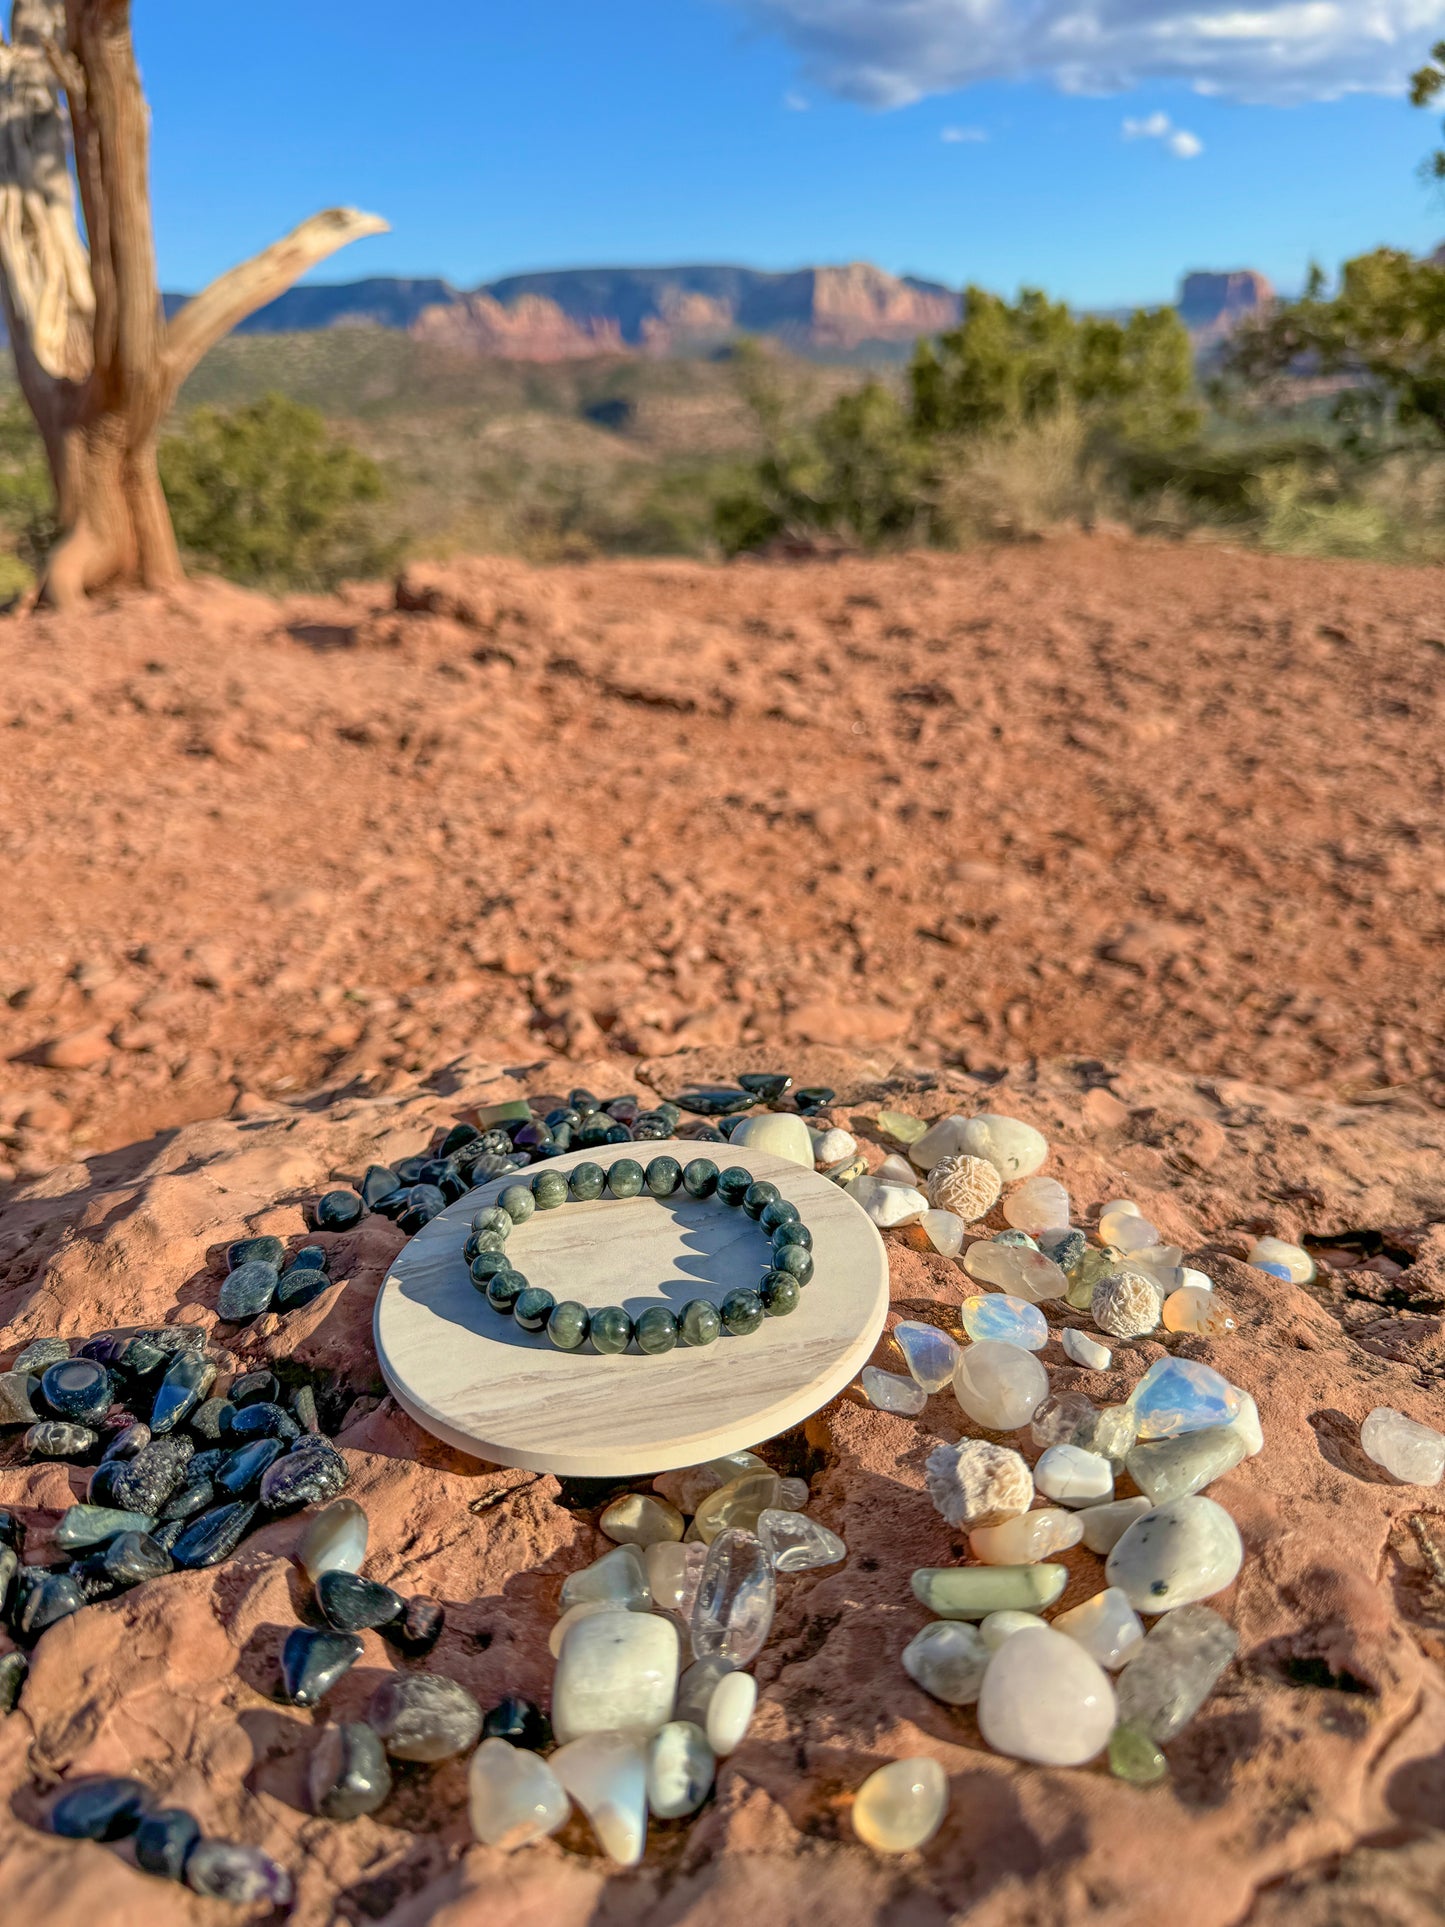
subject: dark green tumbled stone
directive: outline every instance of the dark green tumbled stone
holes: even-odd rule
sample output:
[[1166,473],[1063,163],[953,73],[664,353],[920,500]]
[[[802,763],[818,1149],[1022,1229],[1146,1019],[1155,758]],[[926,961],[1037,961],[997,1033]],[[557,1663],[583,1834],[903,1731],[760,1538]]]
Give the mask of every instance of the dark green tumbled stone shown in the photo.
[[689,1162],[682,1170],[682,1185],[688,1195],[697,1199],[706,1199],[717,1191],[719,1174],[717,1165],[710,1159],[696,1159]]
[[530,1184],[518,1183],[505,1187],[497,1201],[500,1208],[507,1212],[515,1223],[524,1223],[535,1211],[537,1202]]
[[478,1290],[485,1291],[491,1279],[497,1274],[515,1269],[511,1260],[504,1251],[486,1251],[478,1253],[472,1260],[469,1269],[472,1282]]
[[598,1164],[588,1161],[575,1166],[569,1175],[568,1186],[571,1197],[577,1201],[592,1201],[601,1197],[606,1185],[607,1172]]
[[556,1304],[553,1295],[543,1288],[527,1285],[517,1296],[512,1305],[513,1316],[519,1328],[531,1332],[541,1332],[545,1327]]
[[767,1316],[774,1317],[787,1315],[797,1308],[800,1296],[800,1282],[787,1271],[774,1269],[765,1273],[757,1292]]
[[609,1306],[598,1309],[591,1314],[589,1334],[595,1351],[604,1354],[618,1354],[626,1351],[633,1335],[633,1322],[629,1314],[621,1307]]
[[514,1309],[517,1300],[529,1286],[525,1276],[517,1270],[505,1269],[492,1274],[485,1286],[486,1295],[494,1310],[509,1315]]
[[[489,1227],[480,1231],[473,1231],[469,1236],[464,1247],[464,1255],[470,1260],[484,1251],[501,1251],[505,1246],[508,1234],[494,1227]],[[508,1219],[509,1228],[512,1222]]]
[[584,1087],[576,1087],[569,1092],[567,1102],[569,1108],[577,1112],[584,1118],[600,1110],[600,1100],[589,1090]]
[[776,1186],[765,1180],[759,1180],[750,1184],[742,1200],[744,1210],[749,1217],[759,1221],[766,1206],[780,1198],[780,1194]]
[[554,1306],[547,1322],[547,1332],[549,1339],[554,1346],[565,1351],[574,1351],[581,1348],[588,1336],[590,1315],[586,1307],[577,1301],[564,1301]]
[[650,1354],[660,1354],[672,1350],[678,1342],[678,1323],[673,1313],[663,1306],[651,1306],[638,1315],[635,1325],[636,1340],[640,1350]]
[[752,1173],[741,1166],[732,1166],[720,1171],[717,1183],[717,1193],[724,1203],[730,1206],[740,1206],[754,1182]]
[[681,1182],[682,1170],[678,1160],[666,1155],[653,1158],[646,1167],[645,1180],[649,1192],[656,1197],[669,1197],[677,1190]]
[[766,1205],[759,1216],[758,1221],[764,1230],[770,1234],[786,1223],[796,1221],[800,1218],[798,1207],[786,1198],[778,1197]]
[[791,1221],[776,1227],[771,1238],[775,1253],[790,1245],[798,1245],[811,1250],[813,1242],[812,1233],[805,1224],[797,1221]]
[[563,1173],[545,1169],[535,1177],[531,1185],[537,1210],[551,1210],[566,1203],[568,1195],[568,1180]]
[[612,1122],[600,1111],[586,1119],[581,1127],[573,1136],[573,1149],[594,1149],[608,1142]]
[[658,1141],[665,1140],[672,1136],[672,1130],[666,1119],[655,1113],[641,1113],[631,1126],[631,1135],[635,1141]]
[[791,1275],[800,1286],[807,1285],[814,1273],[814,1260],[812,1252],[802,1245],[790,1244],[779,1248],[775,1247],[773,1255],[773,1270]]
[[621,1199],[633,1198],[639,1195],[645,1182],[645,1174],[642,1166],[636,1159],[622,1158],[612,1163],[608,1169],[607,1178],[608,1188],[614,1197]]
[[675,1128],[680,1120],[682,1114],[679,1106],[671,1100],[665,1100],[657,1105],[655,1114],[668,1123],[670,1129]]
[[733,1335],[746,1335],[756,1331],[762,1323],[765,1313],[761,1298],[757,1292],[740,1287],[728,1293],[719,1308],[722,1322]]
[[708,1300],[698,1299],[689,1302],[678,1316],[679,1335],[683,1344],[692,1347],[702,1347],[712,1343],[720,1336],[721,1320],[717,1307]]

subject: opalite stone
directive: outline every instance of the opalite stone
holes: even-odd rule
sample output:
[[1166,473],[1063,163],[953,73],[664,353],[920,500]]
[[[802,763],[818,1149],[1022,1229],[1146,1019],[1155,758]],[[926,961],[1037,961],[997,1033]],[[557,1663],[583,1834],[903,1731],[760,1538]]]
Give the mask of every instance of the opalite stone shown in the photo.
[[733,1529],[723,1532],[710,1546],[695,1604],[691,1626],[693,1648],[700,1658],[716,1657],[728,1659],[733,1667],[743,1668],[758,1654],[771,1628],[776,1604],[776,1587],[772,1561],[760,1540],[750,1532]]
[[653,1481],[653,1489],[686,1515],[694,1514],[702,1501],[715,1491],[750,1472],[764,1472],[770,1469],[764,1460],[755,1453],[745,1450],[732,1453],[698,1466],[685,1468],[660,1475]]
[[558,1741],[567,1742],[591,1733],[632,1729],[651,1734],[672,1717],[678,1677],[680,1652],[677,1629],[668,1618],[656,1614],[618,1610],[588,1616],[571,1625],[564,1640],[553,1684],[551,1718]]
[[725,1658],[713,1657],[695,1661],[683,1674],[679,1683],[675,1717],[705,1728],[712,1699],[721,1681],[737,1670]]
[[1061,1335],[1062,1346],[1067,1356],[1074,1362],[1087,1368],[1102,1371],[1109,1369],[1112,1363],[1113,1354],[1111,1350],[1075,1328],[1065,1328]]
[[785,1112],[771,1112],[745,1118],[731,1133],[730,1144],[774,1155],[812,1171],[815,1161],[812,1135],[802,1116]]
[[1122,1500],[1116,1500],[1085,1509],[1080,1515],[1084,1543],[1089,1550],[1101,1556],[1107,1556],[1130,1525],[1152,1509],[1152,1501],[1145,1497],[1132,1497]]
[[705,1733],[690,1721],[673,1721],[662,1727],[652,1739],[647,1766],[647,1804],[650,1813],[661,1819],[683,1818],[697,1811],[711,1791],[717,1764]]
[[983,1113],[967,1120],[959,1137],[959,1149],[966,1154],[983,1158],[993,1163],[1006,1183],[1030,1178],[1044,1163],[1048,1154],[1048,1142],[1042,1133],[1022,1121],[996,1114]]
[[1445,1469],[1445,1436],[1434,1428],[1414,1420],[1392,1408],[1376,1407],[1368,1413],[1360,1428],[1361,1446],[1367,1456],[1402,1483],[1429,1487],[1439,1484]]
[[645,1551],[646,1570],[654,1609],[678,1615],[686,1624],[690,1618],[706,1556],[706,1546],[700,1542],[681,1544],[665,1541],[648,1546]]
[[1019,1632],[1033,1628],[1045,1628],[1048,1623],[1036,1614],[1022,1611],[1006,1610],[988,1614],[979,1625],[979,1632],[991,1654],[1008,1639]]
[[1161,1744],[1175,1737],[1193,1718],[1237,1652],[1238,1638],[1234,1628],[1206,1606],[1188,1605],[1161,1618],[1133,1653],[1118,1683],[1118,1716]]
[[308,1764],[308,1786],[313,1812],[333,1821],[350,1820],[375,1811],[391,1793],[392,1777],[380,1736],[365,1722],[347,1722],[323,1726]]
[[470,1692],[450,1678],[423,1672],[387,1676],[373,1692],[367,1711],[367,1722],[377,1731],[391,1757],[430,1763],[464,1753],[475,1745],[481,1730],[482,1710]]
[[1047,1321],[1034,1303],[1002,1294],[985,1294],[964,1299],[961,1309],[961,1321],[970,1338],[976,1340],[998,1340],[1028,1351],[1038,1351],[1047,1344],[1049,1336]]
[[993,1526],[1028,1511],[1034,1496],[1033,1478],[1026,1463],[1018,1451],[986,1441],[966,1437],[954,1445],[939,1445],[930,1453],[925,1464],[925,1482],[934,1507],[950,1524],[966,1528]]
[[941,1619],[980,1620],[1000,1611],[1039,1612],[1059,1599],[1067,1583],[1068,1569],[1061,1564],[1049,1563],[999,1567],[984,1566],[916,1569],[911,1578],[915,1596]]
[[1235,1521],[1218,1503],[1196,1494],[1143,1513],[1124,1533],[1108,1556],[1106,1582],[1121,1589],[1138,1612],[1156,1614],[1215,1595],[1233,1582],[1243,1561],[1243,1546]]
[[1144,1638],[1142,1622],[1120,1590],[1111,1587],[1056,1617],[1052,1623],[1055,1630],[1073,1638],[1101,1667],[1114,1672],[1125,1663]]
[[685,1529],[685,1520],[677,1508],[666,1501],[648,1494],[630,1493],[615,1499],[601,1514],[598,1524],[605,1536],[619,1543],[629,1543],[646,1548],[658,1543],[681,1540]]
[[1127,1401],[1138,1425],[1138,1437],[1147,1441],[1229,1424],[1241,1412],[1241,1393],[1211,1367],[1191,1360],[1166,1356],[1149,1367]]
[[874,1224],[882,1228],[893,1228],[920,1220],[929,1207],[929,1199],[921,1192],[911,1186],[881,1182],[867,1174],[854,1179],[847,1187],[849,1193],[862,1208]]
[[1141,1787],[1156,1784],[1168,1777],[1168,1764],[1164,1755],[1148,1736],[1130,1724],[1119,1724],[1110,1736],[1108,1754],[1110,1773],[1124,1782]]
[[956,1258],[962,1249],[965,1232],[963,1220],[949,1209],[931,1208],[922,1215],[921,1228],[932,1247],[945,1257]]
[[1043,1765],[1068,1766],[1085,1764],[1103,1750],[1115,1723],[1115,1694],[1106,1673],[1080,1644],[1052,1628],[1019,1632],[992,1654],[978,1702],[978,1725],[985,1742],[998,1753]]
[[1260,1268],[1281,1268],[1290,1281],[1301,1284],[1310,1282],[1316,1276],[1316,1264],[1309,1252],[1300,1246],[1274,1237],[1264,1237],[1255,1242],[1246,1257],[1246,1264]]
[[1068,1191],[1058,1179],[1037,1176],[1029,1178],[1005,1198],[1002,1213],[1009,1224],[1035,1235],[1069,1226],[1071,1205]]
[[953,1213],[964,1225],[977,1223],[992,1209],[1000,1194],[1001,1182],[995,1167],[986,1160],[964,1156],[943,1158],[929,1173],[926,1188],[929,1201],[933,1207]]
[[932,1697],[951,1706],[976,1703],[991,1652],[979,1629],[966,1622],[938,1620],[924,1627],[909,1643],[902,1655],[903,1669]]
[[732,1753],[744,1738],[752,1719],[757,1700],[757,1682],[749,1673],[735,1671],[726,1674],[717,1682],[707,1706],[706,1733],[709,1745],[716,1756],[724,1757]]
[[1039,1492],[1063,1505],[1071,1507],[1089,1507],[1113,1498],[1114,1474],[1110,1460],[1074,1444],[1058,1444],[1048,1447],[1034,1467],[1035,1485]]
[[1039,1250],[992,1240],[980,1240],[971,1245],[963,1257],[964,1268],[970,1277],[994,1286],[1002,1292],[1031,1303],[1040,1303],[1063,1297],[1069,1282],[1060,1267]]
[[735,1528],[752,1533],[763,1510],[778,1507],[781,1496],[781,1480],[770,1470],[746,1474],[709,1496],[699,1507],[694,1520],[697,1536],[706,1544],[710,1544],[724,1531]]
[[1171,1292],[1164,1300],[1161,1320],[1169,1331],[1215,1336],[1220,1336],[1234,1329],[1236,1321],[1219,1302],[1214,1292],[1184,1287]]
[[948,1782],[942,1766],[933,1759],[921,1756],[889,1763],[871,1773],[855,1795],[852,1817],[855,1833],[862,1842],[876,1852],[891,1854],[909,1853],[925,1845],[940,1827],[948,1805]]
[[1201,1491],[1242,1461],[1246,1454],[1246,1439],[1230,1426],[1183,1434],[1176,1438],[1137,1444],[1126,1459],[1126,1470],[1155,1506]]
[[642,1551],[635,1546],[624,1545],[604,1555],[589,1566],[569,1575],[563,1582],[559,1602],[563,1610],[587,1601],[600,1601],[637,1610],[645,1610],[650,1602],[650,1590]]
[[907,1159],[895,1154],[889,1154],[872,1174],[877,1181],[898,1184],[911,1187],[915,1184],[916,1173]]
[[1125,1339],[1143,1336],[1158,1327],[1162,1308],[1162,1294],[1154,1281],[1137,1269],[1122,1268],[1110,1272],[1094,1285],[1090,1305],[1091,1315],[1100,1329],[1117,1338]]
[[847,1549],[841,1538],[820,1523],[799,1513],[777,1509],[765,1509],[758,1518],[757,1532],[759,1538],[771,1557],[775,1571],[788,1573],[815,1569],[840,1562],[846,1557]]
[[1048,1392],[1048,1375],[1034,1355],[1015,1346],[988,1340],[969,1345],[961,1356],[953,1378],[954,1393],[962,1410],[977,1424],[991,1431],[1012,1431],[1027,1425]]
[[568,1794],[586,1814],[604,1852],[618,1865],[631,1866],[640,1862],[646,1845],[649,1739],[645,1736],[619,1732],[598,1732],[562,1745],[550,1759],[550,1766]]
[[948,1334],[928,1323],[904,1321],[895,1326],[892,1334],[915,1381],[928,1393],[935,1393],[949,1384],[960,1355],[960,1348]]
[[511,1745],[499,1738],[484,1739],[471,1759],[468,1772],[470,1818],[475,1837],[483,1844],[510,1852],[556,1831],[566,1820],[571,1810],[567,1791],[549,1764],[535,1753]]
[[922,1386],[910,1377],[904,1377],[870,1366],[863,1369],[860,1382],[866,1397],[877,1408],[905,1416],[916,1416],[924,1410],[928,1395]]
[[1079,1543],[1082,1538],[1082,1525],[1075,1513],[1058,1508],[1036,1509],[996,1526],[973,1529],[968,1536],[971,1554],[987,1566],[1008,1566],[1034,1564]]
[[812,1133],[813,1154],[815,1163],[824,1166],[834,1165],[855,1155],[858,1149],[856,1137],[837,1126],[824,1131]]

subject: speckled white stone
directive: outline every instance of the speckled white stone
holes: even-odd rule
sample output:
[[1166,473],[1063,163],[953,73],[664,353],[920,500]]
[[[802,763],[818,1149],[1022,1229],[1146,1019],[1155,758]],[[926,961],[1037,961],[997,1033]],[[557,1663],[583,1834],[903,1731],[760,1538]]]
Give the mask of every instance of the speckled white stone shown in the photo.
[[1065,1766],[1082,1765],[1102,1752],[1115,1723],[1115,1698],[1111,1683],[1102,1668],[1078,1643],[1052,1628],[1019,1632],[999,1647],[990,1660],[978,1702],[978,1723],[983,1739],[998,1753],[1043,1765]]
[[657,1614],[622,1610],[585,1617],[571,1626],[563,1642],[553,1685],[551,1718],[558,1741],[567,1742],[592,1733],[630,1729],[649,1734],[673,1717],[680,1653],[677,1628],[670,1620]]
[[903,1669],[932,1697],[945,1704],[963,1705],[976,1703],[991,1651],[980,1629],[966,1622],[936,1621],[924,1627],[906,1646],[902,1655]]
[[1137,1611],[1155,1614],[1211,1597],[1231,1585],[1243,1562],[1243,1543],[1233,1518],[1216,1502],[1197,1494],[1145,1512],[1128,1527],[1107,1558],[1106,1573],[1107,1584],[1119,1587]]

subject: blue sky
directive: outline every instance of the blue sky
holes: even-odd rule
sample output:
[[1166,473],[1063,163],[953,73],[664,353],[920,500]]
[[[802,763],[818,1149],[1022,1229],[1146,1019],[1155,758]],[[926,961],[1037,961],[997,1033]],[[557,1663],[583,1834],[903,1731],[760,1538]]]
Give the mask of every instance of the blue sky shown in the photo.
[[865,258],[892,270],[1010,290],[1027,281],[1086,305],[1168,298],[1186,268],[1255,266],[1289,289],[1313,257],[1329,265],[1380,242],[1424,250],[1445,239],[1445,202],[1414,173],[1439,127],[1403,100],[1404,78],[1445,28],[1445,0],[432,0],[410,12],[375,0],[251,0],[244,13],[187,0],[151,0],[136,9],[137,46],[153,110],[153,186],[162,282],[189,289],[320,206],[346,201],[386,215],[394,232],[344,251],[318,278],[440,273],[465,286],[530,267],[728,260],[772,268]]

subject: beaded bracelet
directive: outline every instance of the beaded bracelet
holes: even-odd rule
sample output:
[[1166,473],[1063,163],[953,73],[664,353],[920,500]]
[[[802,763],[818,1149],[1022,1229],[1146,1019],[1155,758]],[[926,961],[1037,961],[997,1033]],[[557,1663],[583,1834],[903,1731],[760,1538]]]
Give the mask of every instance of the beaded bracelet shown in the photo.
[[[738,1337],[756,1332],[766,1317],[784,1316],[796,1309],[801,1289],[813,1276],[812,1236],[795,1205],[783,1199],[777,1187],[736,1166],[721,1170],[709,1159],[694,1160],[684,1168],[671,1156],[658,1156],[645,1167],[632,1158],[620,1158],[606,1168],[590,1161],[579,1164],[568,1174],[544,1167],[530,1181],[508,1184],[495,1203],[476,1212],[464,1250],[473,1284],[499,1313],[513,1316],[524,1331],[545,1331],[553,1345],[565,1351],[579,1351],[589,1338],[598,1354],[624,1353],[633,1339],[643,1353],[662,1354],[678,1345],[703,1346],[713,1343],[724,1329]],[[715,1195],[728,1205],[741,1208],[771,1239],[771,1259],[756,1290],[737,1287],[717,1305],[706,1299],[691,1300],[676,1316],[664,1306],[650,1306],[634,1319],[619,1305],[590,1311],[578,1301],[557,1302],[550,1291],[531,1285],[505,1254],[511,1231],[538,1210],[550,1210],[570,1201],[594,1201],[608,1193],[616,1199],[636,1198],[644,1191],[662,1200],[680,1189],[699,1201]]]

